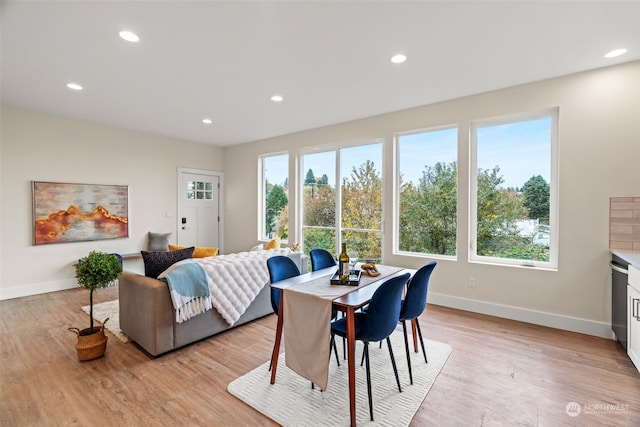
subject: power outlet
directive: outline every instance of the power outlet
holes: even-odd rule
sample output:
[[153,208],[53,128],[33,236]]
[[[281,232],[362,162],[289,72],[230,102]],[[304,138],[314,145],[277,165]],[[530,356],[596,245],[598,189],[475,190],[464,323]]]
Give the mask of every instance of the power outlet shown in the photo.
[[469,277],[468,280],[468,287],[472,289],[475,289],[476,287],[476,281],[475,277]]

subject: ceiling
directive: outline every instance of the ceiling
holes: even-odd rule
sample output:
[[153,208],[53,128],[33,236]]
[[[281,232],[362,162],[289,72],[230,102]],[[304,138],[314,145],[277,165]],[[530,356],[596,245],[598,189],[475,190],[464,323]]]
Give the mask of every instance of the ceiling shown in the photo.
[[[1,6],[1,104],[181,139],[225,147],[563,75],[640,59],[640,2],[595,1],[591,2],[545,1],[470,2],[454,1],[226,1],[2,1]],[[128,43],[117,36],[121,29],[133,30],[141,38],[138,43]],[[626,55],[610,59],[602,57],[607,51],[622,47],[629,49]],[[389,57],[400,52],[409,58],[402,64],[392,64]],[[72,91],[65,86],[72,81],[84,86],[82,91]],[[281,103],[271,102],[270,97],[277,93],[285,98]],[[212,119],[210,126],[202,123],[204,117]]]

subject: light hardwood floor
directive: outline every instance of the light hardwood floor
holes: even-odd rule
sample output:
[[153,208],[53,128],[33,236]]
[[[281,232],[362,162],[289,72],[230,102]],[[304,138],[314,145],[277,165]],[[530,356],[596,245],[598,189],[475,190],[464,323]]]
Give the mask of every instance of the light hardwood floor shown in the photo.
[[[102,359],[78,363],[74,347],[76,338],[67,327],[88,327],[88,317],[79,308],[88,303],[88,291],[79,288],[0,302],[0,425],[5,426],[205,426],[274,426],[273,422],[228,393],[225,388],[229,382],[268,360],[272,347],[276,317],[271,315],[157,358],[150,358],[133,343],[123,344],[109,333],[107,353]],[[429,306],[420,320],[426,338],[450,343],[453,352],[413,420],[411,426],[640,426],[640,376],[617,342],[609,340],[435,306]],[[96,302],[117,299],[117,288],[96,290]],[[566,407],[571,401],[579,404],[582,412],[574,418],[567,415]],[[402,339],[399,330],[395,339]]]

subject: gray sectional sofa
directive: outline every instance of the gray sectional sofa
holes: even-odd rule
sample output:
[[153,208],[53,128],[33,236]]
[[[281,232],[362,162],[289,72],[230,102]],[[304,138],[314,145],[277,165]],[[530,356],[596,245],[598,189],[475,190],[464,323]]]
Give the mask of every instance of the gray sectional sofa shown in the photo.
[[[131,272],[124,271],[119,280],[120,328],[128,336],[153,357],[181,347],[251,321],[269,314],[273,313],[270,301],[270,287],[268,281],[246,311],[234,325],[230,326],[214,308],[181,323],[175,322],[175,312],[166,282]],[[306,258],[299,253],[291,253],[287,255],[295,260],[302,272],[306,272]]]

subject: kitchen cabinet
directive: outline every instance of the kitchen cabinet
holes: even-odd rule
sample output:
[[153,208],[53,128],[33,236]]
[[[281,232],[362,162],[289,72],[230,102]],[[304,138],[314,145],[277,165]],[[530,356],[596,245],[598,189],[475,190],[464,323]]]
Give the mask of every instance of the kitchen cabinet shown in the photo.
[[628,299],[629,305],[627,306],[628,310],[627,337],[627,354],[640,372],[640,269],[630,264],[628,268],[629,273],[628,280]]

